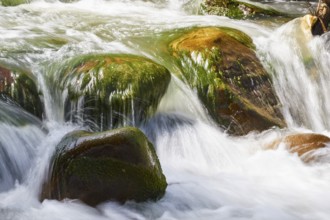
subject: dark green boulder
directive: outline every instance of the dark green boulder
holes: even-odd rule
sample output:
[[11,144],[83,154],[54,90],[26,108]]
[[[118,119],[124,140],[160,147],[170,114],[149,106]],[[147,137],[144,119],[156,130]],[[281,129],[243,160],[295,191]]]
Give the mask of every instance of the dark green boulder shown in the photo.
[[36,78],[29,72],[10,65],[2,64],[0,63],[0,100],[9,99],[15,102],[27,111],[32,114],[38,117],[38,118],[42,118],[43,110],[43,105],[41,99],[41,94],[37,87]]
[[208,28],[197,28],[189,31],[170,43],[169,47],[171,52],[176,58],[178,64],[181,68],[184,80],[193,88],[197,90],[198,95],[213,118],[217,122],[230,133],[239,135],[247,133],[254,130],[261,131],[274,126],[282,127],[286,125],[280,112],[279,104],[272,86],[271,79],[256,56],[253,43],[250,37],[240,31],[228,28],[222,28],[210,27]]
[[44,186],[42,195],[42,199],[52,199],[63,200],[64,198],[79,199],[87,204],[94,206],[105,201],[112,200],[122,202],[129,200],[134,200],[138,202],[149,200],[155,200],[160,198],[164,195],[167,185],[165,177],[162,172],[161,167],[154,149],[152,145],[145,136],[139,129],[132,127],[127,127],[100,133],[91,133],[83,131],[77,131],[67,134],[58,145],[54,156],[51,162],[50,176],[48,181]]
[[77,121],[84,119],[83,121],[91,123],[88,125],[97,125],[98,130],[105,130],[126,125],[136,125],[153,115],[161,99],[166,91],[171,78],[169,71],[164,67],[146,58],[130,55],[85,55],[68,61],[58,73],[51,82],[55,82],[55,87],[68,94],[65,100],[65,107],[66,120]]

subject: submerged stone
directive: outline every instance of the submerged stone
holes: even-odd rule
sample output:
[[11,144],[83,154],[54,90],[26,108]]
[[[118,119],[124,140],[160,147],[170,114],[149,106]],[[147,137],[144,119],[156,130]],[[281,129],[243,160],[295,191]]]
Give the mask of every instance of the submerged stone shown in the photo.
[[99,133],[91,133],[83,131],[77,131],[70,133],[64,137],[57,147],[51,163],[50,176],[48,181],[45,185],[43,190],[42,199],[53,199],[62,200],[66,198],[75,199],[79,199],[85,203],[93,206],[106,201],[111,200],[122,202],[129,200],[134,200],[138,202],[149,200],[155,200],[160,198],[164,195],[167,185],[165,177],[162,172],[161,167],[153,146],[139,129],[131,127],[126,127]]
[[31,1],[27,0],[0,0],[0,5],[5,6],[16,6],[22,4],[28,3]]
[[203,14],[215,15],[222,16],[226,16],[230,18],[237,19],[257,17],[272,16],[277,16],[284,15],[274,9],[261,5],[257,6],[256,3],[253,4],[242,1],[232,0],[204,0],[201,5],[201,10]]
[[15,102],[22,107],[27,111],[32,114],[38,117],[38,118],[42,118],[43,110],[43,105],[41,99],[41,95],[37,87],[36,80],[32,74],[27,71],[22,70],[16,67],[8,66],[10,65],[5,65],[0,63],[0,99],[3,100],[9,99]]
[[254,51],[254,46],[251,38],[242,32],[231,28],[224,28],[208,27],[193,29],[170,43],[170,49],[172,53],[177,59],[182,70],[184,81],[187,81],[189,85],[197,90],[198,95],[206,107],[213,118],[231,134],[245,134],[254,130],[261,131],[274,126],[284,127],[285,123],[279,109],[279,104],[271,83],[270,77],[261,64]]
[[76,121],[83,119],[86,122],[96,125],[101,130],[103,130],[124,125],[134,125],[139,123],[152,116],[156,109],[160,100],[166,91],[171,78],[169,71],[164,67],[146,58],[130,55],[122,55],[90,55],[78,57],[65,64],[63,69],[55,76],[55,85],[67,94],[65,101],[65,112],[67,120]]
[[274,149],[278,147],[281,143],[285,144],[285,145],[291,153],[297,153],[299,157],[301,157],[304,162],[316,162],[321,160],[324,155],[320,154],[314,154],[315,151],[326,147],[330,147],[330,138],[326,136],[321,134],[309,133],[304,133],[300,134],[296,134],[285,136],[285,137],[278,140],[277,140],[270,145],[270,148]]

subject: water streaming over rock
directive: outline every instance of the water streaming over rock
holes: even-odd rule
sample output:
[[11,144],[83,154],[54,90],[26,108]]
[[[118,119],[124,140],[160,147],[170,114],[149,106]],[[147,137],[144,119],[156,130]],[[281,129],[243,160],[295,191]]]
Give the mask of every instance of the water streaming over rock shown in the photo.
[[0,192],[6,191],[14,187],[15,183],[19,184],[28,178],[27,173],[37,155],[39,140],[45,137],[44,133],[40,127],[41,123],[33,116],[26,113],[21,109],[16,106],[0,101],[0,129],[1,133],[0,140]]
[[[48,129],[48,135],[31,116],[22,117],[29,123],[21,127],[13,122],[0,120],[0,220],[46,219],[50,220],[157,219],[219,219],[240,220],[244,219],[263,220],[328,220],[330,216],[330,163],[306,165],[297,155],[289,153],[284,146],[276,150],[268,150],[267,146],[278,138],[292,132],[320,132],[330,136],[330,99],[326,96],[330,93],[329,54],[330,44],[327,35],[309,39],[299,39],[297,31],[299,24],[294,21],[277,28],[278,24],[274,23],[267,26],[250,21],[239,21],[217,16],[199,16],[195,14],[198,2],[190,1],[127,1],[81,0],[74,3],[62,3],[58,1],[35,0],[30,3],[14,7],[0,7],[0,61],[17,64],[29,68],[38,79],[39,87],[43,94],[45,109],[43,126]],[[49,160],[56,145],[67,132],[78,129],[79,125],[64,122],[64,99],[67,94],[56,93],[51,88],[51,77],[65,60],[78,55],[90,53],[127,53],[145,56],[168,68],[173,74],[168,90],[159,105],[155,116],[145,123],[141,128],[154,144],[169,185],[164,197],[156,202],[118,204],[110,201],[92,209],[78,201],[38,201],[38,195],[49,164]],[[274,84],[288,125],[287,129],[273,129],[260,133],[253,133],[240,137],[231,137],[221,129],[216,127],[199,101],[196,93],[174,76],[179,70],[167,58],[163,51],[162,43],[166,43],[171,31],[194,26],[225,26],[242,30],[253,38],[264,65],[271,64]],[[0,109],[9,108],[4,102]]]
[[291,127],[298,127],[302,126],[320,132],[330,129],[330,101],[328,95],[330,91],[329,56],[329,36],[328,34],[312,39],[311,33],[305,33],[302,27],[304,22],[300,18],[292,21],[275,31],[272,36],[266,39],[262,38],[256,39],[260,44],[260,49],[266,62],[271,63],[273,70],[273,76],[278,95],[283,105],[283,111],[287,121]]

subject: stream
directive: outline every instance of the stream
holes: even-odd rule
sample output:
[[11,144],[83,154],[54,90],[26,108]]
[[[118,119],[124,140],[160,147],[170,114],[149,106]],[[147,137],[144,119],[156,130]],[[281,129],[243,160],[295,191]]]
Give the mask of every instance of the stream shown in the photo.
[[[330,220],[330,157],[324,157],[322,163],[306,164],[295,154],[289,153],[284,147],[273,150],[266,149],[267,144],[287,134],[314,132],[330,136],[330,34],[305,39],[299,31],[299,23],[295,20],[284,22],[280,20],[235,20],[219,16],[197,15],[199,2],[191,0],[82,0],[72,3],[63,3],[56,0],[35,0],[30,3],[12,7],[0,7],[0,61],[22,66],[33,71],[33,75],[38,79],[38,86],[43,93],[45,111],[43,126],[47,133],[36,125],[16,126],[21,120],[34,121],[27,115],[10,122],[0,120],[0,220],[139,220],[148,219],[171,220],[177,219],[272,220]],[[67,58],[89,53],[127,53],[147,57],[169,69],[172,74],[171,82],[157,109],[156,115],[140,127],[154,144],[168,185],[164,197],[156,202],[137,203],[130,201],[123,204],[108,202],[93,208],[75,200],[56,201],[50,200],[39,201],[38,197],[48,169],[50,159],[56,145],[64,135],[73,130],[81,129],[82,124],[65,122],[62,95],[53,92],[49,77]],[[231,27],[243,31],[251,37],[257,49],[257,54],[265,67],[271,73],[277,95],[282,105],[282,111],[288,127],[284,129],[274,128],[260,133],[254,132],[238,137],[231,136],[215,125],[198,98],[197,94],[176,77],[179,70],[169,59],[164,50],[177,31],[183,28],[207,26]],[[306,12],[303,3],[275,1],[263,3],[288,11],[295,10],[302,14]],[[10,114],[22,114],[16,109],[1,102],[0,110]],[[320,150],[323,155],[330,155],[330,146]]]

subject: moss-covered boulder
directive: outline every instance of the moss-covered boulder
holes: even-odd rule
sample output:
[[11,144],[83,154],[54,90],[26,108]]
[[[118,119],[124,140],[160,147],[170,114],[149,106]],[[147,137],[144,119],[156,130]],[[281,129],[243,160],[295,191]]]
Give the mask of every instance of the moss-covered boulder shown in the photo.
[[43,105],[41,99],[41,94],[38,90],[36,82],[36,78],[29,72],[9,65],[1,64],[0,62],[0,99],[4,100],[8,98],[12,100],[18,104],[30,113],[40,118],[42,117],[43,109]]
[[294,134],[286,136],[280,139],[273,142],[270,146],[270,148],[275,149],[282,143],[284,144],[291,153],[297,153],[299,157],[301,157],[304,162],[315,162],[324,156],[321,154],[312,154],[317,150],[326,147],[330,147],[330,137],[324,136],[326,135],[311,133],[297,133],[299,134]]
[[144,201],[149,199],[154,200],[161,198],[165,192],[167,185],[165,177],[162,172],[161,167],[154,149],[152,145],[145,136],[139,129],[131,127],[126,127],[100,133],[90,133],[82,131],[77,131],[67,134],[58,145],[54,156],[51,163],[50,177],[43,190],[42,198],[62,200],[65,198],[75,199],[79,199],[85,203],[93,206],[108,200],[123,202],[127,200]]
[[245,134],[254,130],[262,131],[273,126],[283,127],[285,124],[279,109],[279,104],[272,86],[270,77],[265,70],[256,56],[253,43],[250,37],[237,30],[226,28],[206,27],[208,28],[197,28],[189,31],[170,43],[170,50],[177,59],[178,63],[182,70],[184,80],[193,88],[197,90],[198,95],[208,110],[211,116],[223,127],[233,134]]
[[152,116],[157,107],[160,100],[166,91],[171,78],[170,72],[165,67],[161,66],[146,58],[130,55],[87,55],[70,60],[53,80],[57,88],[61,89],[67,96],[65,101],[66,119],[74,121],[83,119],[91,124],[95,124],[99,126],[100,130],[104,130],[125,125],[135,125]]
[[5,6],[16,6],[22,4],[28,3],[31,1],[29,0],[0,0],[0,5]]
[[230,18],[236,19],[251,18],[256,17],[275,16],[279,16],[284,14],[281,13],[272,8],[256,3],[253,4],[242,1],[232,0],[204,0],[201,5],[200,9],[203,14],[215,15],[222,16],[226,16]]

